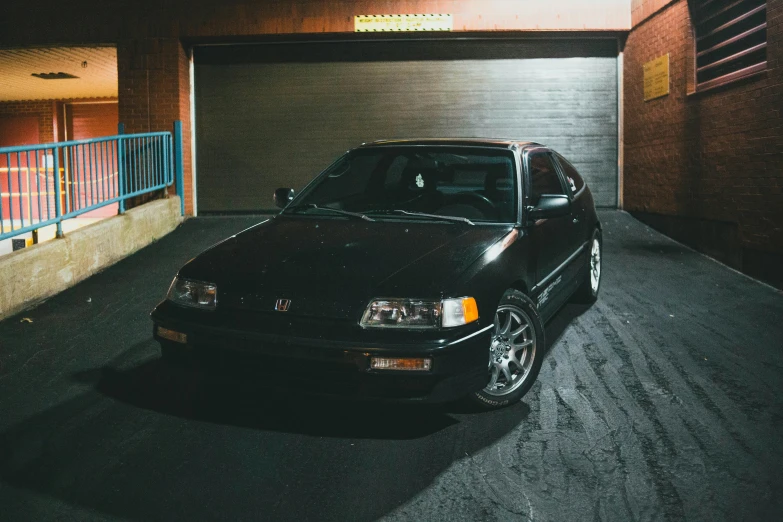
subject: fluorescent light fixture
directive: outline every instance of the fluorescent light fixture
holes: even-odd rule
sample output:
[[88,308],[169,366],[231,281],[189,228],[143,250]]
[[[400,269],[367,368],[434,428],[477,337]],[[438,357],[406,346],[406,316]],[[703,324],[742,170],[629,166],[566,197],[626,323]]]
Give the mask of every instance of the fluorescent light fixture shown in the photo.
[[31,75],[38,78],[46,80],[69,79],[78,79],[79,77],[68,73],[60,72],[54,73],[53,71],[48,73],[32,73]]

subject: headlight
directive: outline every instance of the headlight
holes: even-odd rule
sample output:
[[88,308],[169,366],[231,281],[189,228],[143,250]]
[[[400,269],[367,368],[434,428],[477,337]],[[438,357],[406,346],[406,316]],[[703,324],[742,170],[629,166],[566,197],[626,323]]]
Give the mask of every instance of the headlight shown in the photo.
[[205,309],[215,309],[217,300],[217,289],[215,284],[185,279],[176,277],[173,281],[168,292],[167,299],[173,302],[181,305]]
[[466,324],[478,320],[478,311],[474,297],[465,298],[449,299],[438,301],[433,301],[413,299],[381,299],[373,300],[368,306],[363,316],[360,324],[364,327],[404,328],[412,329],[447,328]]

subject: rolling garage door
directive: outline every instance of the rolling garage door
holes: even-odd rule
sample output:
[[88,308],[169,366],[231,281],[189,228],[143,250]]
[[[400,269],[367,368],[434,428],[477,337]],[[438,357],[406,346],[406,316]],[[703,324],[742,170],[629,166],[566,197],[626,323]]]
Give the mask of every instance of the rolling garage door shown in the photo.
[[549,145],[571,160],[589,182],[598,206],[614,206],[617,202],[617,49],[615,40],[398,41],[390,42],[342,42],[200,47],[195,52],[197,199],[199,213],[248,212],[271,209],[273,189],[284,186],[300,189],[346,149],[377,139],[433,137],[492,137],[533,140]]

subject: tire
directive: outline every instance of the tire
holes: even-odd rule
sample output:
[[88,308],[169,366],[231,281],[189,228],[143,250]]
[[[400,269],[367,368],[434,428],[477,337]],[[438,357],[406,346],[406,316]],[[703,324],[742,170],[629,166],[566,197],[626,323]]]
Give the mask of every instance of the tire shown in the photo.
[[[516,289],[508,289],[498,305],[495,316],[495,326],[490,347],[488,347],[488,364],[489,380],[485,388],[470,395],[469,400],[483,409],[496,409],[518,402],[530,389],[534,383],[540,370],[546,346],[543,323],[535,305],[526,295]],[[511,384],[509,388],[508,374],[511,376]]]
[[[596,229],[593,234],[588,246],[588,257],[581,284],[574,294],[573,299],[574,302],[586,304],[592,304],[596,302],[600,289],[602,270],[602,239],[600,230]],[[597,275],[594,271],[595,266],[593,262],[597,262]],[[595,274],[596,280],[592,279]],[[595,256],[597,250],[597,260]]]

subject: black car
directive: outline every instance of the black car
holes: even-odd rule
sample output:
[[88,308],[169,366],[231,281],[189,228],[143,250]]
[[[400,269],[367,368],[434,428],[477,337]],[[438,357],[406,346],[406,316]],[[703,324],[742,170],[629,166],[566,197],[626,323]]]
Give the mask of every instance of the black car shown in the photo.
[[544,323],[573,296],[587,303],[597,299],[601,273],[601,229],[590,190],[572,165],[556,152],[536,143],[485,139],[438,139],[373,142],[347,152],[295,196],[292,189],[277,189],[274,199],[283,212],[216,245],[181,267],[164,301],[153,310],[154,332],[166,361],[200,366],[214,372],[248,376],[265,385],[315,393],[385,399],[443,402],[468,396],[484,407],[496,408],[519,400],[531,387],[539,371],[545,348]]

